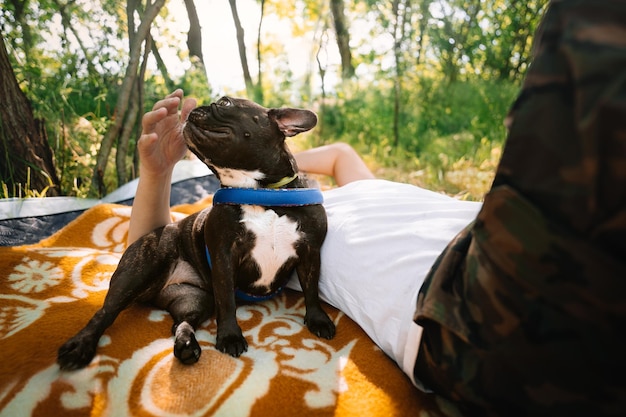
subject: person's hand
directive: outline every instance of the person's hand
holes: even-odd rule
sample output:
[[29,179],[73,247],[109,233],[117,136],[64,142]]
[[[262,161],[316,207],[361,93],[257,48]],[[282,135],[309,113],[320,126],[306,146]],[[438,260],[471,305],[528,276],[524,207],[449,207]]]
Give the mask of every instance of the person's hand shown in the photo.
[[[137,144],[141,166],[139,174],[157,176],[171,172],[175,164],[185,155],[187,148],[182,135],[182,127],[189,114],[196,106],[196,100],[191,98],[183,101],[183,91],[178,89],[155,104],[152,110],[146,113],[142,119],[142,133]],[[182,101],[182,108],[179,116],[178,108]]]

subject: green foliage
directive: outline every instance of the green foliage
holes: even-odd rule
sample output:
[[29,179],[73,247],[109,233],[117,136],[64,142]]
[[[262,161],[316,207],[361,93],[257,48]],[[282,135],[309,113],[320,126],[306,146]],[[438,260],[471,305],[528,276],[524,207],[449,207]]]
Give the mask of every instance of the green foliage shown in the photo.
[[46,120],[49,141],[55,156],[55,160],[61,182],[60,186],[62,193],[68,195],[87,196],[98,146],[100,139],[105,132],[113,113],[116,98],[114,89],[117,78],[108,75],[90,74],[83,76],[73,73],[71,69],[77,66],[75,55],[67,54],[60,60],[44,56],[38,57],[36,66],[31,60],[22,66],[15,66],[16,78],[21,81],[22,89],[30,99],[35,116]]
[[[339,140],[349,143],[362,153],[382,176],[391,179],[405,181],[454,194],[471,189],[467,198],[480,199],[490,180],[485,180],[481,170],[492,172],[507,132],[503,122],[519,86],[510,81],[492,80],[457,81],[451,84],[437,79],[423,79],[405,89],[402,117],[400,125],[400,142],[397,147],[392,145],[393,105],[391,88],[382,84],[375,88],[354,89],[349,93],[345,92],[337,93],[332,103],[326,103],[321,113],[321,119],[317,134],[310,138],[311,146]],[[472,186],[472,177],[481,183],[479,187]],[[466,170],[465,174],[458,174],[458,170]],[[468,168],[477,168],[476,172]]]
[[[356,79],[335,83],[342,69],[329,58],[333,53],[332,17],[327,2],[301,0],[288,4],[274,0],[265,0],[265,16],[291,29],[294,40],[312,39],[308,74],[293,75],[283,31],[276,32],[267,24],[261,37],[263,105],[270,107],[289,105],[316,107],[321,119],[315,134],[307,135],[308,147],[334,141],[347,141],[363,154],[378,175],[391,179],[406,181],[454,194],[464,192],[467,198],[480,199],[487,173],[492,172],[506,133],[502,123],[528,65],[532,35],[548,0],[517,2],[510,0],[386,1],[374,0],[345,2],[350,29],[353,62],[357,69]],[[116,114],[115,106],[128,59],[128,33],[125,0],[106,0],[96,4],[87,0],[72,1],[60,8],[60,3],[47,0],[0,0],[0,26],[4,32],[17,80],[31,102],[36,117],[44,119],[60,176],[62,194],[88,196],[99,144]],[[185,33],[177,33],[171,23],[168,9],[164,8],[151,31],[157,48],[178,50],[177,61],[170,64],[184,70],[183,76],[160,74],[168,69],[149,67],[143,86],[144,112],[150,110],[156,101],[168,94],[174,84],[203,104],[216,98],[200,63],[190,61],[181,40]],[[318,68],[325,73],[324,95],[314,85],[321,77]],[[115,174],[110,170],[106,184],[116,184]],[[398,122],[398,136],[393,135],[394,117]],[[399,93],[399,106],[396,110],[394,98]],[[219,59],[206,65],[224,65]],[[133,142],[127,158],[132,159]],[[248,44],[250,52],[257,45]],[[316,52],[323,58],[316,62]]]

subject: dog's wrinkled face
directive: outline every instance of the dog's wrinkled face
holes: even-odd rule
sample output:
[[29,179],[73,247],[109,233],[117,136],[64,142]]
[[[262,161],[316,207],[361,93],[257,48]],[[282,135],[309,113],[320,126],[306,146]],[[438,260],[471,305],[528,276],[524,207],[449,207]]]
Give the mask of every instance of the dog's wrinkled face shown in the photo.
[[[284,141],[286,136],[292,136],[312,129],[317,123],[317,116],[311,111],[291,108],[267,109],[249,100],[227,97],[223,97],[214,103],[194,109],[189,116],[183,132],[188,148],[222,178],[225,171],[247,172],[258,180],[270,175],[287,152]],[[246,184],[227,184],[225,185],[242,186]]]

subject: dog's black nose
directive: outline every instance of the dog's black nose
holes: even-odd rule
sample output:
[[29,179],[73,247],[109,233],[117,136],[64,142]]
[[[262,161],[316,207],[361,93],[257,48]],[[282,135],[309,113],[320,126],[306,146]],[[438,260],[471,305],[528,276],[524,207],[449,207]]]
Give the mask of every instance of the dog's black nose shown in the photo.
[[210,108],[207,106],[201,106],[203,107],[198,107],[191,111],[188,117],[187,121],[188,121],[195,124],[206,120],[210,113]]

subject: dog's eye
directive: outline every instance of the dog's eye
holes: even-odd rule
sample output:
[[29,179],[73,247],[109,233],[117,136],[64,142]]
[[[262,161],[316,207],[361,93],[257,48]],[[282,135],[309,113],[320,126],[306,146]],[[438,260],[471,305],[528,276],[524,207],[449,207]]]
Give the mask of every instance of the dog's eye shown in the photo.
[[216,103],[217,105],[226,107],[231,106],[233,105],[232,101],[229,98],[225,97],[221,97]]

